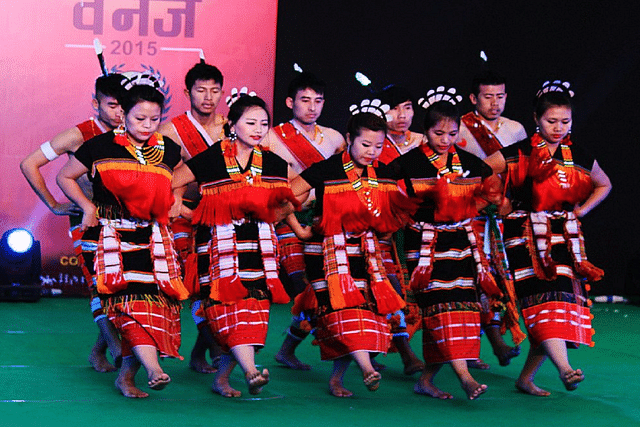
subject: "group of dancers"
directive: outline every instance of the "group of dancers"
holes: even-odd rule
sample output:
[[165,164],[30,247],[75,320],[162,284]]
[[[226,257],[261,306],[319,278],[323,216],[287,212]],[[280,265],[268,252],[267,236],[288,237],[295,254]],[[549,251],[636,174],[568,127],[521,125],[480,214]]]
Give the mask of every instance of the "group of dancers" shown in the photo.
[[[100,332],[90,355],[91,365],[100,372],[119,370],[115,385],[125,397],[148,397],[134,382],[141,365],[147,372],[149,389],[161,390],[172,380],[159,363],[159,357],[180,357],[180,309],[187,299],[199,332],[188,365],[198,372],[215,373],[212,390],[225,397],[242,396],[229,382],[234,367],[240,364],[250,394],[257,395],[270,380],[269,371],[256,367],[256,352],[265,345],[271,303],[292,303],[292,322],[275,360],[292,369],[312,369],[295,356],[296,347],[312,333],[323,360],[334,361],[328,389],[336,397],[352,396],[342,379],[352,359],[360,369],[367,390],[378,390],[384,366],[374,359],[378,353],[399,352],[407,376],[421,372],[414,393],[449,400],[453,395],[436,387],[435,376],[444,364],[451,364],[468,399],[476,399],[488,389],[471,375],[472,369],[489,369],[479,357],[482,330],[487,336],[500,365],[508,365],[527,335],[532,344],[515,387],[525,393],[546,397],[550,393],[534,384],[535,374],[546,358],[552,359],[567,390],[575,390],[585,374],[569,364],[567,348],[592,343],[589,285],[604,273],[587,261],[579,220],[607,197],[612,185],[595,160],[570,140],[573,92],[567,82],[546,82],[538,93],[534,117],[538,130],[528,138],[522,125],[502,116],[507,96],[504,77],[488,70],[474,78],[470,99],[475,111],[460,116],[461,97],[454,88],[437,87],[417,101],[403,87],[391,86],[351,106],[346,135],[317,123],[324,105],[325,84],[309,72],[299,72],[291,82],[285,102],[293,119],[272,128],[266,102],[245,88],[232,90],[226,100],[230,110],[226,118],[215,111],[223,98],[223,74],[202,60],[188,71],[184,83],[191,110],[161,124],[165,100],[156,77],[148,73],[106,74],[97,79],[93,103],[98,115],[44,143],[20,163],[24,175],[44,203],[56,214],[71,216],[74,247],[92,290],[91,307]],[[71,203],[58,203],[38,169],[66,152],[69,156],[56,181]],[[422,134],[409,130],[417,106],[425,109]],[[411,348],[410,338],[422,329],[422,361]],[[513,347],[502,339],[510,330]],[[527,334],[519,329],[521,312]]]

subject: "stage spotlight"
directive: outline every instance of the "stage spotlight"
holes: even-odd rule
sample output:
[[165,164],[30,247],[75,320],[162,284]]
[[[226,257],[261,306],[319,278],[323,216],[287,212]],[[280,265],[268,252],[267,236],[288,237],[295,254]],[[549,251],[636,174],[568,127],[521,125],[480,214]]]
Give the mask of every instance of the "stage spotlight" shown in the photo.
[[41,257],[40,244],[29,231],[22,229],[13,229],[5,232],[0,240],[0,300],[25,301],[37,301],[41,294],[41,282],[40,278],[41,268]]

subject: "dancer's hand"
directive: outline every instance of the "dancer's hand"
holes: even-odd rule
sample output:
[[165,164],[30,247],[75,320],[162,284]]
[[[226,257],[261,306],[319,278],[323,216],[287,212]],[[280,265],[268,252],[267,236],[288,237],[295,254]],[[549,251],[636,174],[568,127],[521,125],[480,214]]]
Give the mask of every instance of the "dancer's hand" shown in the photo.
[[90,227],[98,226],[99,222],[97,216],[97,208],[94,204],[90,204],[90,206],[87,206],[83,211],[83,218],[80,227],[81,231],[85,231]]

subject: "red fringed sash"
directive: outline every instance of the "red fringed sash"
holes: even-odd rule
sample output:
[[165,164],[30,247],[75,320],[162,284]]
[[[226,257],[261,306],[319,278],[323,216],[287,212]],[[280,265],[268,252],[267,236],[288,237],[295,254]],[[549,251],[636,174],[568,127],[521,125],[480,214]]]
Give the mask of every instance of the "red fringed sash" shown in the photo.
[[482,121],[475,112],[469,112],[461,117],[461,120],[476,140],[483,151],[488,156],[500,150],[503,146],[493,132],[484,125]]
[[162,166],[143,165],[132,159],[107,159],[103,161],[94,162],[94,170],[99,172],[103,183],[108,190],[117,197],[119,201],[123,204],[132,217],[147,220],[155,219],[162,224],[168,223],[168,212],[174,201],[171,186],[172,172],[167,168]]
[[321,161],[325,159],[321,152],[310,142],[289,122],[275,126],[274,130],[278,136],[280,136],[282,141],[290,152],[296,159],[299,163],[303,165],[305,169],[309,167],[313,164]]
[[406,306],[405,302],[395,290],[389,281],[383,264],[379,242],[376,236],[371,232],[367,232],[363,238],[363,251],[366,255],[367,261],[367,270],[370,276],[371,289],[376,303],[378,314],[389,314],[394,313]]
[[76,126],[80,131],[85,142],[94,137],[102,134],[104,132],[100,128],[95,122],[94,118],[93,118],[81,123]]
[[531,139],[532,151],[529,158],[520,151],[517,163],[509,163],[509,183],[516,188],[522,186],[527,176],[533,178],[533,185],[532,190],[533,194],[532,207],[534,211],[545,211],[562,210],[563,204],[567,203],[573,205],[583,201],[593,192],[593,185],[589,171],[574,165],[571,150],[572,143],[568,135],[561,143],[558,149],[562,151],[563,161],[560,162],[552,158],[547,144],[537,132]]
[[288,201],[292,203],[295,208],[299,210],[300,204],[291,191],[286,177],[262,177],[262,148],[255,146],[251,166],[245,174],[240,173],[240,169],[235,159],[235,145],[228,140],[224,140],[221,147],[230,178],[222,181],[202,184],[200,188],[202,199],[193,214],[192,223],[197,224],[203,224],[211,226],[229,224],[233,220],[238,220],[250,217],[259,221],[270,223],[275,222],[275,209]]
[[180,301],[188,298],[189,292],[184,286],[180,276],[180,270],[177,255],[172,244],[172,238],[168,229],[167,225],[161,225],[154,223],[152,227],[152,232],[150,244],[150,251],[152,256],[154,276],[160,291],[172,298]]
[[94,267],[97,289],[100,294],[112,294],[127,288],[127,283],[124,278],[119,234],[107,219],[99,221],[102,226],[100,233],[97,249],[94,261]]
[[384,143],[382,152],[378,158],[378,162],[379,161],[385,164],[388,164],[397,158],[402,155],[402,154],[398,148],[392,140],[390,140],[389,136],[386,136]]
[[418,206],[401,193],[395,181],[383,180],[378,180],[373,166],[367,166],[367,177],[363,178],[357,176],[353,168],[351,159],[346,149],[342,156],[345,169],[348,179],[329,183],[325,188],[323,199],[323,210],[319,227],[324,235],[334,235],[345,231],[357,234],[373,229],[381,233],[393,232],[400,228],[408,218],[411,212],[416,210]]
[[192,158],[193,157],[209,148],[206,142],[192,123],[185,113],[173,118],[171,121],[182,141],[184,147]]
[[525,229],[524,234],[532,261],[533,268],[537,277],[542,280],[555,280],[557,276],[556,263],[551,257],[551,219],[559,219],[564,218],[564,237],[568,251],[571,255],[574,263],[574,268],[577,273],[583,276],[589,281],[599,281],[605,272],[588,261],[584,247],[584,239],[579,221],[573,212],[532,212],[524,225]]
[[365,300],[358,289],[350,272],[346,244],[346,236],[342,232],[337,234],[325,237],[322,245],[325,276],[327,283],[331,306],[336,310],[348,307],[355,307],[364,304]]

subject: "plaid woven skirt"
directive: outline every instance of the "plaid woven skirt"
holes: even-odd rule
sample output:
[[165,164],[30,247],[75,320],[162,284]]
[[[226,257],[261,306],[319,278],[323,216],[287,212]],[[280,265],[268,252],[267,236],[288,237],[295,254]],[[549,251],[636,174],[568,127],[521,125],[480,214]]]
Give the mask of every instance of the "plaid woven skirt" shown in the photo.
[[265,343],[268,329],[270,303],[268,299],[247,298],[235,304],[227,305],[218,303],[206,306],[205,314],[213,335],[224,351],[228,351],[232,348],[239,345],[250,345],[258,347],[263,347]]
[[591,315],[584,285],[574,270],[572,256],[568,248],[564,233],[564,217],[550,218],[550,231],[551,257],[556,264],[556,278],[552,280],[541,279],[537,276],[531,254],[536,252],[531,241],[533,233],[528,213],[515,212],[503,219],[505,244],[510,265],[515,281],[515,288],[529,338],[534,346],[548,339],[562,339],[573,343],[591,345],[592,341]]
[[181,304],[172,302],[164,298],[136,296],[110,298],[106,303],[107,315],[120,334],[122,341],[122,357],[131,356],[133,347],[141,345],[154,346],[159,352],[161,357],[174,357],[184,359],[178,352],[181,342],[181,331],[180,314]]
[[[345,356],[355,351],[366,351],[374,353],[386,353],[390,344],[390,334],[389,325],[385,316],[378,315],[372,311],[373,304],[366,302],[361,307],[336,310],[331,307],[324,271],[323,263],[322,240],[321,236],[315,236],[312,240],[305,243],[305,258],[307,266],[307,276],[315,292],[318,305],[318,313],[316,333],[316,338],[320,348],[321,360],[331,360]],[[366,264],[362,251],[360,238],[349,238],[346,242],[346,249],[348,257],[350,271],[356,285],[364,297],[366,301],[371,301]]]
[[[429,285],[414,294],[421,311],[423,334],[423,356],[426,364],[443,363],[460,359],[473,360],[479,358],[480,344],[480,305],[475,280],[475,265],[467,232],[462,227],[438,227],[435,235],[436,241],[433,251],[433,268]],[[407,250],[407,268],[411,274],[418,264],[420,248],[422,244],[421,234],[412,229],[405,229],[405,246]]]

